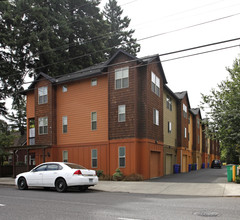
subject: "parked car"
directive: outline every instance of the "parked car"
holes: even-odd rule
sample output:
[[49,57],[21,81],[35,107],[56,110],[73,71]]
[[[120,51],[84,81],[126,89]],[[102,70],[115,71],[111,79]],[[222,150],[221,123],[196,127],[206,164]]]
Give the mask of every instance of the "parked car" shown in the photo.
[[220,160],[213,160],[211,166],[211,168],[216,168],[214,167],[222,168],[222,164]]
[[88,189],[88,187],[96,185],[98,182],[98,178],[95,170],[90,170],[80,165],[72,163],[56,162],[46,162],[48,163],[43,163],[39,165],[30,171],[17,175],[16,180],[15,178],[15,183],[18,187],[18,189],[23,190],[28,189],[28,187],[44,187],[48,188],[55,187],[58,192],[62,192],[66,191],[68,187],[79,187],[80,190],[84,190]]

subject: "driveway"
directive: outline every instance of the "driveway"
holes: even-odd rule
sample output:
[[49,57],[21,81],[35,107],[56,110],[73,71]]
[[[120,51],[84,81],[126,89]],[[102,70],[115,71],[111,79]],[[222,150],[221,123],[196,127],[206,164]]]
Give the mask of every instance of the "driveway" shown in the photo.
[[188,173],[184,173],[174,174],[166,176],[161,177],[159,178],[155,178],[147,181],[154,182],[163,182],[182,183],[227,183],[227,169],[225,166],[221,168],[223,169],[215,168],[213,169],[209,168],[205,169],[201,169],[197,171],[192,171]]

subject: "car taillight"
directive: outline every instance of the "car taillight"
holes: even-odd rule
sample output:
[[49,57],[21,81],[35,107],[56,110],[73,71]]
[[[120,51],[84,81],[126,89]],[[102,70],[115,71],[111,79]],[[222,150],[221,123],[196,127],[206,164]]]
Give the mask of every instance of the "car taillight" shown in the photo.
[[74,175],[82,175],[82,172],[79,170],[78,170],[74,172]]

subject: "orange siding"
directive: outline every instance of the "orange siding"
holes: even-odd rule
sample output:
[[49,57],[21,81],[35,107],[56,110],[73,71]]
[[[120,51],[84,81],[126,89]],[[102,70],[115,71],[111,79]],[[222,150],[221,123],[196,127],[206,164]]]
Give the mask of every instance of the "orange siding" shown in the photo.
[[[68,88],[67,92],[62,92],[62,86],[59,85],[57,89],[57,145],[67,144],[86,143],[106,141],[108,140],[108,85],[107,76],[102,76],[97,78],[97,86],[91,86],[91,79],[82,80],[72,83],[67,84]],[[91,112],[97,112],[97,130],[93,131],[91,129]],[[62,133],[62,117],[67,115],[68,119],[68,132],[65,134]]]
[[29,93],[31,92],[29,92],[27,95],[27,99],[26,110],[27,118],[34,118],[35,116],[35,99],[34,92]]

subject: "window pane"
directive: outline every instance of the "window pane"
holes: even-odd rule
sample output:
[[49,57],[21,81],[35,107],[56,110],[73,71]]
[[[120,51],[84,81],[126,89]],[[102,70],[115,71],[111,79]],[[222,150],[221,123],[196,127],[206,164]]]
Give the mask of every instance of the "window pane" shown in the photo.
[[128,78],[129,76],[129,68],[123,68],[122,71],[122,77],[124,78]]
[[120,157],[125,156],[125,147],[120,147],[119,150],[119,155]]
[[95,121],[93,122],[92,123],[92,130],[96,130],[97,128],[97,122]]
[[96,121],[97,119],[97,113],[96,112],[92,112],[92,121]]
[[122,105],[118,106],[119,115],[120,114],[126,113],[125,112],[125,105]]
[[116,80],[116,89],[120,89],[121,87],[121,79],[117,79],[119,80]]
[[95,168],[97,167],[97,159],[92,159],[92,167]]
[[121,167],[125,167],[125,158],[119,158],[119,166]]
[[129,82],[128,78],[124,78],[123,80],[122,78],[122,88],[127,88],[129,86]]
[[122,71],[120,70],[116,70],[115,75],[115,80],[121,79],[122,77]]
[[98,150],[94,149],[92,151],[92,158],[96,158],[97,156],[97,151]]
[[160,87],[160,80],[157,76],[156,78],[156,85],[159,89]]

